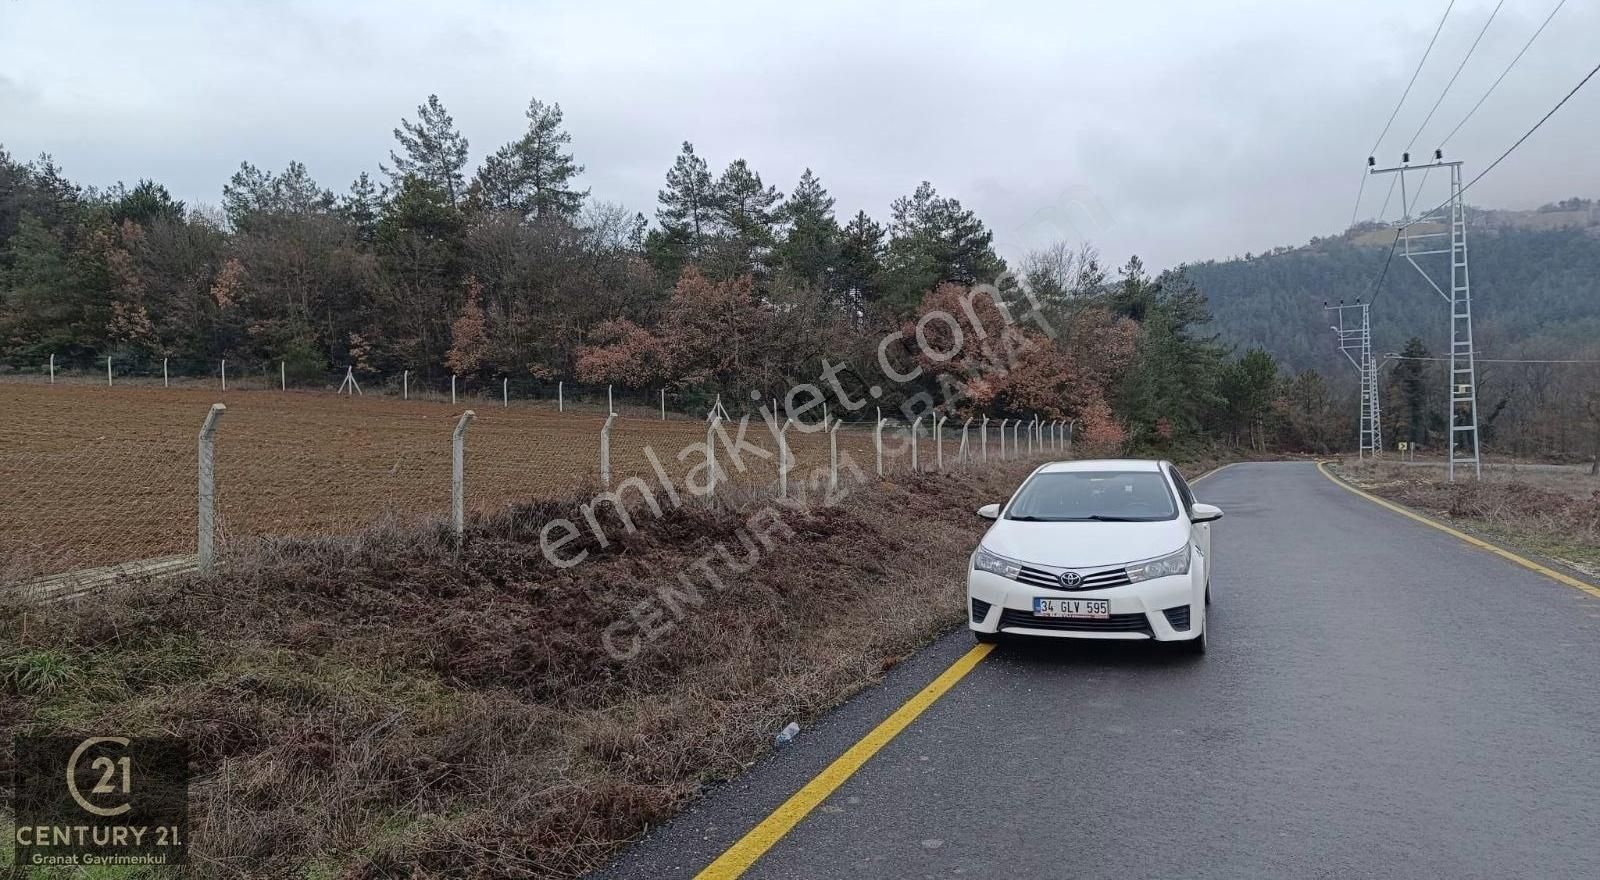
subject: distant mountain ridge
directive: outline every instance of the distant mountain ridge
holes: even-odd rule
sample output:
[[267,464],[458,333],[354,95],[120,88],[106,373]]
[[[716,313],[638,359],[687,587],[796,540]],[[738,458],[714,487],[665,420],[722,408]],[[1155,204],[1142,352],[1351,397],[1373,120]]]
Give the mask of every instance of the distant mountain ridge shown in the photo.
[[[1323,302],[1373,301],[1374,346],[1380,351],[1397,351],[1412,335],[1422,338],[1434,352],[1447,348],[1448,305],[1406,260],[1396,255],[1375,300],[1374,286],[1396,232],[1393,227],[1364,222],[1338,235],[1242,258],[1189,264],[1185,270],[1207,297],[1214,315],[1213,331],[1240,348],[1262,347],[1292,368],[1338,368],[1342,363],[1322,309]],[[1469,208],[1467,236],[1478,350],[1486,355],[1570,350],[1600,339],[1600,201],[1576,198],[1525,211]],[[1429,270],[1448,276],[1446,257],[1434,257]]]

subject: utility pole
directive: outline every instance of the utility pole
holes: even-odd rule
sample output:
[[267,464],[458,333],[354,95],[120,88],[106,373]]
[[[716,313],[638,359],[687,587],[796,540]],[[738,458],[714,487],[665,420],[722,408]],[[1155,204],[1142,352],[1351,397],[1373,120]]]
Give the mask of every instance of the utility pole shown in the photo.
[[1358,301],[1354,304],[1325,305],[1325,311],[1334,313],[1336,324],[1330,326],[1336,336],[1341,351],[1359,371],[1361,392],[1359,410],[1358,457],[1364,459],[1370,451],[1374,459],[1382,453],[1381,414],[1381,392],[1378,377],[1378,365],[1372,352],[1370,318],[1370,304]]
[[[1398,225],[1396,249],[1450,306],[1450,337],[1448,473],[1452,482],[1457,465],[1472,464],[1475,476],[1481,480],[1481,466],[1472,321],[1461,162],[1442,160],[1442,150],[1435,150],[1433,163],[1411,166],[1409,153],[1403,154],[1402,166],[1377,169],[1374,158],[1368,157],[1369,174],[1400,174],[1404,216]],[[1417,218],[1410,217],[1410,203],[1406,200],[1405,172],[1437,168],[1449,170],[1449,199],[1442,205]],[[1432,275],[1416,258],[1446,256],[1449,260],[1448,288],[1438,283],[1444,276],[1436,262]],[[1412,231],[1414,224],[1447,225],[1447,231]]]

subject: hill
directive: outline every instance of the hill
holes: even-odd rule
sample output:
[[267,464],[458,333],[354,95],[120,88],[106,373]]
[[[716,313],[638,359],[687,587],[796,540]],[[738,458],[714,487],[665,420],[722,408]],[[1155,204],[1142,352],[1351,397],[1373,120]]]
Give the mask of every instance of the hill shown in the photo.
[[[1263,347],[1291,368],[1338,368],[1342,363],[1321,310],[1325,301],[1373,300],[1374,345],[1379,352],[1398,351],[1409,337],[1418,336],[1435,352],[1447,348],[1448,312],[1444,299],[1399,255],[1390,266],[1382,291],[1373,299],[1374,284],[1393,240],[1394,230],[1370,223],[1356,226],[1337,237],[1314,239],[1305,246],[1278,248],[1266,254],[1188,265],[1186,271],[1211,302],[1215,329],[1225,341],[1241,347]],[[1468,209],[1468,238],[1476,336],[1479,350],[1490,355],[1533,350],[1568,351],[1600,337],[1600,202],[1572,199],[1531,211]],[[1447,272],[1443,257],[1434,257],[1429,271]]]

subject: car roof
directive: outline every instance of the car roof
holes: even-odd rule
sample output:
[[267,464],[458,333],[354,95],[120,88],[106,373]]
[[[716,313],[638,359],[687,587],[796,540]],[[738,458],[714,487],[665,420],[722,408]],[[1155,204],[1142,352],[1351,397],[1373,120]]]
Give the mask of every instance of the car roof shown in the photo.
[[1100,459],[1096,460],[1079,460],[1051,462],[1038,469],[1043,473],[1100,471],[1145,472],[1159,472],[1161,462],[1156,460],[1138,459]]

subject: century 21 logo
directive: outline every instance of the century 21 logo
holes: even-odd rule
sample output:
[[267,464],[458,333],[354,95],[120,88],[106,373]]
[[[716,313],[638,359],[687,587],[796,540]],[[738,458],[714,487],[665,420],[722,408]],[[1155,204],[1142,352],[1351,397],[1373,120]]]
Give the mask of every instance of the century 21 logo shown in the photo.
[[[102,807],[89,801],[80,790],[77,779],[78,764],[88,750],[102,743],[113,743],[125,749],[130,745],[130,739],[122,737],[89,737],[78,745],[67,763],[65,775],[69,792],[74,800],[83,809],[100,817],[114,817],[127,812],[132,806],[131,801],[126,801],[115,807]],[[100,772],[100,780],[89,790],[91,795],[120,795],[131,798],[131,758],[126,755],[115,759],[102,755],[94,758],[89,766],[91,770]]]

